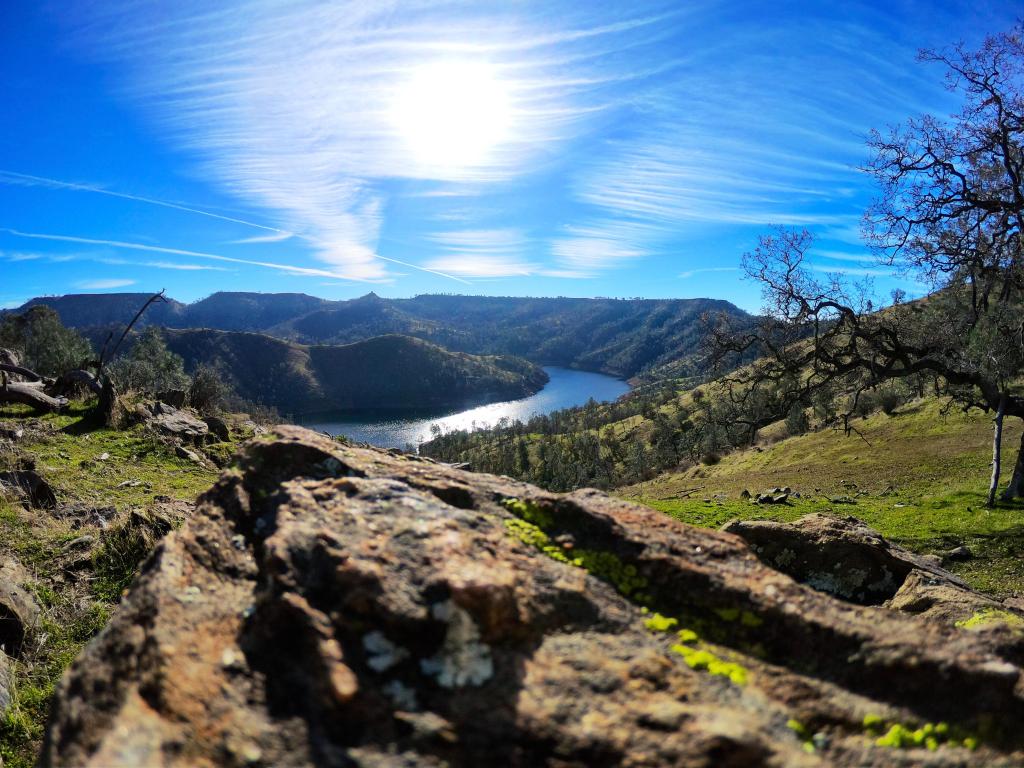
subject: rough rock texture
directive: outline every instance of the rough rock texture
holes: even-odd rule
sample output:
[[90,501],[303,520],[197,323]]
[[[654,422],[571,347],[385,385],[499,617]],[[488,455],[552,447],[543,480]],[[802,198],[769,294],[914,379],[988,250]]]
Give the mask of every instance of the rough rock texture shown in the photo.
[[768,521],[734,521],[724,525],[723,530],[742,537],[763,562],[814,588],[841,598],[863,604],[879,604],[894,596],[910,573],[916,569],[957,587],[967,589],[967,585],[955,575],[941,568],[932,559],[917,555],[885,540],[878,532],[853,517],[839,518],[812,513],[791,524]]
[[52,509],[57,505],[56,495],[50,485],[33,469],[17,469],[8,471],[0,471],[0,490],[7,489],[21,497],[27,506],[37,508]]
[[[41,759],[42,766],[458,765],[839,766],[1020,764],[1024,707],[1021,668],[976,645],[974,634],[882,608],[853,605],[809,588],[760,562],[737,536],[687,526],[658,513],[588,491],[562,496],[492,475],[473,475],[426,461],[344,446],[309,431],[284,427],[256,441],[203,497],[193,517],[161,542],[106,630],[88,646],[59,685]],[[884,747],[865,731],[865,717],[890,724],[951,723],[931,749]],[[981,735],[976,753],[964,748],[965,733]]]
[[208,425],[194,415],[185,410],[181,410],[162,402],[157,402],[152,409],[153,416],[149,423],[163,434],[197,445],[205,442],[210,433]]
[[202,419],[207,426],[211,434],[221,441],[229,441],[231,437],[229,424],[225,419],[219,416],[207,416]]
[[[0,717],[4,714],[13,702],[12,685],[12,678],[10,662],[6,654],[0,652]],[[0,768],[4,764],[0,761]]]
[[15,657],[20,654],[26,633],[38,622],[39,609],[33,597],[22,587],[28,580],[27,573],[18,562],[12,559],[0,560],[0,651]]

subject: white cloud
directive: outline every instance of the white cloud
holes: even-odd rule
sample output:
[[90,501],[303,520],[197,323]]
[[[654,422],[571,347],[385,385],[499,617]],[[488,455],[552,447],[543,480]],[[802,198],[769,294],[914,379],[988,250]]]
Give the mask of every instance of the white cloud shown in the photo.
[[[79,12],[84,46],[116,59],[130,75],[128,91],[184,149],[201,158],[202,174],[251,206],[271,211],[282,231],[296,232],[311,245],[317,258],[361,279],[383,278],[386,269],[377,248],[389,186],[395,179],[439,183],[442,187],[409,195],[479,194],[485,187],[514,178],[549,160],[554,146],[580,134],[593,119],[610,108],[606,88],[645,74],[612,62],[609,55],[625,48],[642,49],[667,34],[666,18],[686,15],[579,6],[554,15],[545,6],[512,8],[430,0],[414,3],[308,0],[284,3],[261,0],[239,0],[213,9],[203,1],[185,0],[169,5],[145,1],[86,5]],[[409,144],[418,127],[394,124],[395,105],[404,87],[428,67],[448,66],[487,67],[507,96],[509,117],[505,140],[469,165],[418,162]],[[276,236],[244,239],[245,243],[276,242]]]
[[498,277],[529,276],[537,271],[537,265],[498,256],[475,255],[469,254],[457,254],[433,259],[426,265],[432,269],[454,274],[472,277]]
[[249,244],[276,243],[284,241],[294,237],[294,233],[282,231],[271,234],[254,236],[231,241],[232,244]]
[[188,250],[163,247],[131,242],[42,233],[29,233],[1,227],[1,231],[20,237],[54,241],[107,246],[117,248],[191,257],[266,268],[293,275],[337,278],[369,282],[374,282],[365,278],[327,270],[303,267],[279,263],[244,259]]
[[273,227],[188,206],[178,203],[109,190],[96,185],[64,181],[0,169],[0,183],[15,184],[26,186],[42,186],[50,188],[89,192],[176,210],[274,232],[286,238],[292,234]]
[[679,274],[679,278],[684,279],[688,279],[697,274],[705,273],[724,272],[735,272],[740,271],[740,267],[711,267],[709,268],[699,268],[685,271]]
[[111,278],[113,279],[100,279],[81,281],[75,284],[77,288],[91,290],[105,290],[125,287],[136,284],[137,280],[125,279]]

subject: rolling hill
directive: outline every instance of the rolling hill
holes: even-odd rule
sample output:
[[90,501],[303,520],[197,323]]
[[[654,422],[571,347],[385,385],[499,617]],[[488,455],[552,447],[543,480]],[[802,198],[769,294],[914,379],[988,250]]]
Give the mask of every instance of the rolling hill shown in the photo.
[[[221,293],[188,305],[173,301],[150,308],[144,320],[149,323],[177,329],[200,328],[259,332],[302,344],[345,344],[387,334],[400,334],[420,338],[454,351],[490,355],[516,355],[536,362],[602,372],[626,378],[668,365],[674,376],[692,375],[697,367],[697,356],[703,335],[702,317],[723,312],[741,321],[751,317],[728,302],[708,299],[647,300],[460,296],[456,295],[423,295],[408,299],[385,299],[372,294],[348,301],[330,301],[300,294]],[[36,298],[24,305],[45,304],[56,309],[65,325],[79,329],[126,323],[146,297],[140,294],[100,294]]]
[[479,356],[452,352],[417,338],[393,334],[344,345],[304,345],[256,333],[192,329],[165,331],[168,347],[184,358],[188,371],[201,364],[220,366],[240,397],[273,406],[285,413],[295,415],[330,411],[373,409],[378,410],[407,409],[411,403],[422,409],[461,408],[492,401],[521,398],[540,390],[548,379],[543,370],[530,362],[503,356]]

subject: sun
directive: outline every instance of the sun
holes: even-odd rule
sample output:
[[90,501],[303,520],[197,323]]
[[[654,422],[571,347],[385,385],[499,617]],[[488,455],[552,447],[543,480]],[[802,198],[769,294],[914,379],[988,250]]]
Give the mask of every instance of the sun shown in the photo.
[[498,146],[509,139],[512,121],[512,109],[507,85],[497,75],[493,67],[485,62],[465,61],[445,61],[426,64],[416,68],[396,92],[393,104],[392,117],[397,133],[418,164],[429,169],[455,171],[488,164]]

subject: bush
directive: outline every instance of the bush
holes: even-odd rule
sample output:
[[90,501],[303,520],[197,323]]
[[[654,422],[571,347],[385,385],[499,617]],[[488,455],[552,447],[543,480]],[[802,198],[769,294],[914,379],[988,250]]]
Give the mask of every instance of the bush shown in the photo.
[[879,404],[883,412],[887,415],[892,415],[898,407],[906,402],[909,398],[910,393],[908,388],[900,382],[891,382],[878,390],[878,398]]
[[0,347],[11,348],[19,354],[22,365],[43,376],[56,376],[79,367],[93,355],[91,345],[81,334],[63,325],[56,311],[49,307],[38,304],[20,315],[5,316],[0,324]]
[[183,359],[168,349],[159,328],[151,326],[145,329],[126,356],[120,357],[107,367],[107,371],[118,390],[122,392],[132,390],[150,394],[189,387],[189,377],[185,374]]
[[225,409],[233,393],[233,389],[227,382],[227,373],[221,365],[214,365],[200,364],[193,373],[187,396],[187,400],[190,405],[202,414],[211,414],[221,412]]

